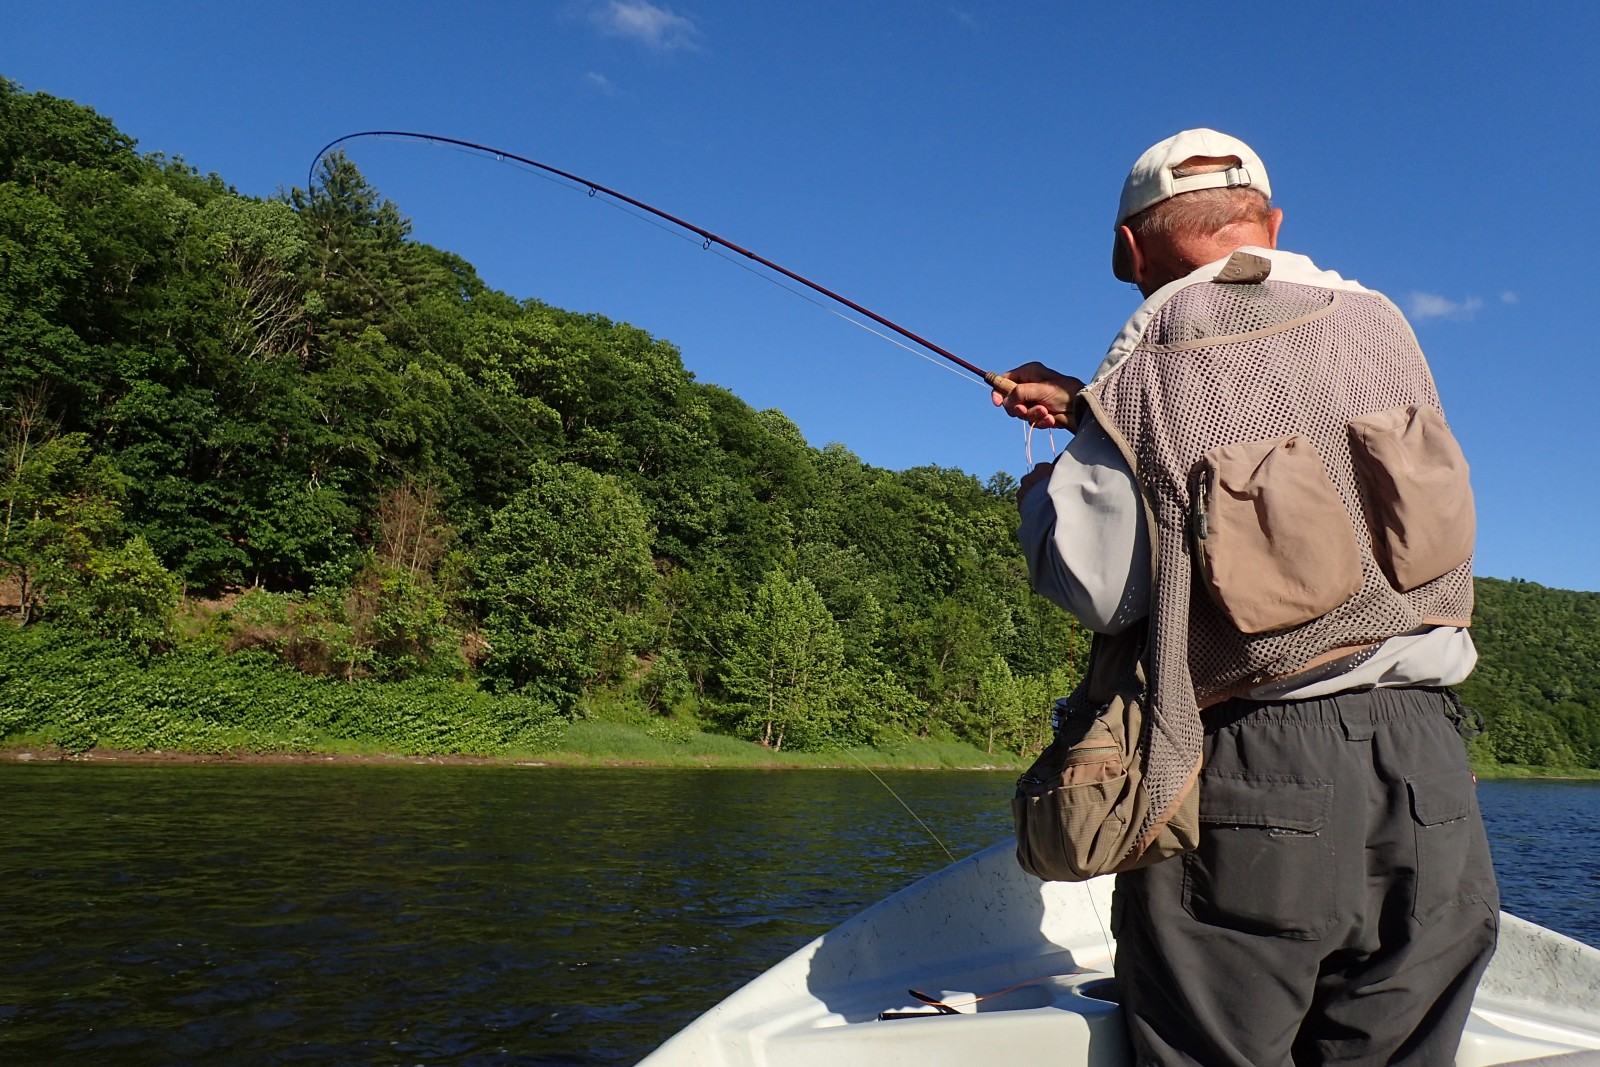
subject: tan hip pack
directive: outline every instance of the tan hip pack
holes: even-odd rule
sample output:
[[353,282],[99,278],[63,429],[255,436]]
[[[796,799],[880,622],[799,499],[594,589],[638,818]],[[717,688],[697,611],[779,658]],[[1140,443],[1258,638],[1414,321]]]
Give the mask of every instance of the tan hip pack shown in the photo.
[[1019,862],[1023,869],[1046,881],[1077,881],[1144,866],[1196,848],[1199,840],[1198,786],[1194,777],[1171,810],[1152,814],[1145,783],[1145,671],[1142,663],[1143,625],[1119,636],[1096,635],[1087,677],[1061,705],[1055,739],[1020,778],[1012,804]]

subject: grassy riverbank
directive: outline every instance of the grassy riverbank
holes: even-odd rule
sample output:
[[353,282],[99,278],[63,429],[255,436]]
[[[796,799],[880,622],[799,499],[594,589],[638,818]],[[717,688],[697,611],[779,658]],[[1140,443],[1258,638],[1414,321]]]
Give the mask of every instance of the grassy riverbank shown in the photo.
[[552,749],[507,750],[491,755],[402,752],[331,739],[308,749],[258,745],[197,751],[95,747],[77,751],[66,750],[48,736],[15,736],[0,744],[0,759],[20,761],[61,760],[92,762],[407,763],[460,765],[485,764],[771,769],[969,770],[1020,770],[1025,764],[1013,754],[988,754],[962,743],[910,742],[884,747],[861,747],[821,753],[775,751],[725,736],[695,732],[679,740],[663,740],[635,725],[594,721],[573,723]]
[[387,683],[306,676],[263,654],[231,654],[196,646],[140,662],[115,642],[84,638],[43,627],[0,627],[0,747],[9,757],[58,758],[289,760],[293,759],[539,762],[551,764],[752,767],[1017,768],[1019,757],[954,741],[886,739],[875,745],[820,752],[777,750],[701,729],[693,717],[654,715],[626,705],[598,703],[567,714],[538,699],[514,694],[495,695],[458,681],[426,679]]
[[[550,766],[782,769],[987,770],[1021,771],[1028,762],[1011,753],[989,753],[959,742],[905,742],[877,747],[866,746],[820,753],[773,750],[726,736],[693,731],[674,738],[655,737],[647,727],[606,721],[572,722],[552,747],[481,755],[440,752],[406,752],[328,737],[307,748],[273,744],[198,750],[98,747],[76,751],[65,749],[48,734],[10,736],[0,743],[0,760],[68,760],[92,762],[184,762],[506,764]],[[1504,765],[1473,760],[1473,771],[1480,780],[1553,780],[1600,781],[1600,772],[1592,768]]]
[[481,756],[444,753],[401,753],[335,741],[315,750],[244,748],[200,752],[150,749],[135,750],[96,747],[73,753],[43,738],[14,737],[0,745],[0,760],[23,761],[56,760],[91,762],[155,763],[204,762],[304,764],[309,763],[396,763],[453,765],[484,765],[763,769],[972,770],[1019,771],[1025,764],[1013,754],[989,754],[960,743],[918,742],[880,748],[864,747],[821,753],[775,751],[719,735],[697,733],[680,742],[663,742],[637,727],[617,723],[585,722],[574,724],[554,749]]
[[723,735],[694,732],[672,736],[654,736],[650,730],[633,724],[598,721],[573,722],[556,748],[539,759],[571,765],[613,765],[821,768],[1020,770],[1027,765],[1014,754],[1003,752],[990,753],[961,742],[905,741],[820,752],[777,751]]
[[[992,752],[954,739],[877,738],[875,744],[813,752],[774,749],[703,729],[691,710],[667,716],[617,701],[590,701],[570,713],[525,695],[488,693],[462,682],[440,678],[385,682],[307,676],[262,653],[228,653],[198,645],[141,661],[118,642],[88,638],[46,626],[0,628],[0,757],[162,760],[505,762],[581,766],[729,767],[1020,770],[1028,761],[1005,749]],[[1484,757],[1494,750],[1480,741],[1474,744],[1474,768],[1480,779],[1600,779],[1600,770],[1575,766],[1503,764]]]

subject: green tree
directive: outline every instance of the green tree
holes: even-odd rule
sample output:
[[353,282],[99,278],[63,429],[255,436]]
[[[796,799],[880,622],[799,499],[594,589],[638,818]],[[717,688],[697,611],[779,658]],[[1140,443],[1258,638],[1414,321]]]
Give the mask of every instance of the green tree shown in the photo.
[[838,722],[836,695],[845,650],[836,624],[809,579],[794,579],[774,569],[758,587],[749,609],[733,619],[733,647],[725,667],[725,685],[736,701],[739,733],[777,751],[787,742],[798,748],[820,748],[838,740],[835,732]]
[[66,598],[58,614],[86,633],[119,639],[145,656],[165,648],[172,642],[174,613],[180,597],[180,584],[169,574],[141,536],[136,535],[118,547],[92,552],[73,596]]
[[1512,705],[1497,711],[1489,721],[1486,734],[1492,752],[1497,762],[1529,766],[1572,766],[1576,761],[1574,753],[1553,720],[1545,715],[1528,713]]
[[63,209],[42,192],[0,182],[0,354],[0,396],[11,402],[46,387],[87,386],[87,355],[84,341],[67,321],[65,311],[89,266],[79,242],[68,226]]
[[1600,766],[1600,593],[1550,589],[1527,581],[1480,578],[1475,581],[1476,600],[1472,633],[1480,655],[1477,669],[1458,689],[1463,699],[1483,712],[1489,730],[1474,750],[1481,755],[1488,751],[1498,763]]
[[501,684],[571,705],[581,692],[617,670],[645,642],[644,621],[654,590],[655,571],[649,551],[650,532],[642,505],[617,479],[574,466],[540,461],[529,468],[527,485],[495,514],[477,548],[474,570],[483,635],[490,647],[484,669]]
[[120,639],[145,655],[169,642],[180,589],[141,536],[128,537],[123,527],[120,503],[127,481],[105,458],[93,455],[83,433],[56,435],[50,424],[40,424],[40,404],[24,402],[4,423],[5,465],[0,490],[5,512],[0,527],[0,576],[10,580],[17,593],[19,619],[24,625],[40,618],[56,618],[88,633]]
[[25,624],[40,616],[60,614],[86,581],[96,555],[111,546],[121,532],[120,500],[127,484],[106,458],[94,456],[83,433],[55,435],[52,427],[37,427],[25,413],[7,423],[7,468],[3,487],[5,515],[0,535],[0,563],[17,587],[20,619]]
[[1032,675],[1015,675],[1004,659],[997,655],[990,658],[980,675],[974,709],[977,728],[982,732],[986,752],[993,754],[997,743],[1003,748],[1022,751],[1036,741],[1043,725],[1049,721],[1047,711],[1051,699],[1045,678]]

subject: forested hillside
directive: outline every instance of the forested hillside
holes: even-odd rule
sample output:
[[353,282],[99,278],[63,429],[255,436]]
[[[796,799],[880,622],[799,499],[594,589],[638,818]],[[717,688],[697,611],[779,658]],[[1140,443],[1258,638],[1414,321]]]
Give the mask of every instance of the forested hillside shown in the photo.
[[[365,737],[411,750],[493,750],[548,742],[553,721],[600,714],[677,732],[705,727],[782,749],[961,738],[989,751],[1026,751],[1042,743],[1049,699],[1067,690],[1085,660],[1086,635],[1030,590],[1015,542],[1014,481],[937,468],[873,469],[838,443],[815,449],[779,410],[760,411],[686,372],[677,349],[640,329],[490,290],[461,258],[409,239],[406,217],[339,154],[325,159],[315,189],[255,200],[176,160],[147,155],[94,110],[0,82],[0,611],[0,737],[33,736],[71,747],[252,744],[276,720],[279,738]],[[1481,579],[1477,634],[1484,659],[1463,694],[1491,720],[1480,759],[1600,767],[1599,596]]]
[[[263,652],[304,672],[350,680],[440,679],[533,698],[566,714],[618,708],[639,716],[675,716],[779,748],[811,748],[900,737],[959,738],[1014,751],[1040,740],[1047,696],[1068,686],[1085,644],[1061,614],[1030,594],[1014,541],[1013,482],[931,467],[895,472],[868,467],[841,444],[813,449],[780,410],[760,411],[686,372],[677,349],[637,328],[492,291],[461,258],[408,239],[408,220],[340,155],[325,160],[315,188],[259,201],[176,160],[138,154],[134,141],[89,108],[0,82],[0,400],[4,442],[4,603],[17,624],[113,639],[136,657]],[[0,709],[0,734],[39,727],[39,713]]]
[[1490,728],[1473,746],[1483,760],[1509,764],[1600,768],[1600,593],[1554,589],[1527,582],[1478,578],[1474,634],[1481,658],[1476,671],[1458,690],[1463,698],[1484,713]]

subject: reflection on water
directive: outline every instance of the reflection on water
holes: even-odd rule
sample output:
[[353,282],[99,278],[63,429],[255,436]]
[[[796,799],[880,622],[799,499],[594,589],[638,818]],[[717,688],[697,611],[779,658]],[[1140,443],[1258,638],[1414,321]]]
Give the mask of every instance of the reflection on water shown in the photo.
[[[632,1063],[706,1006],[847,915],[948,861],[883,786],[864,773],[400,767],[0,765],[7,838],[0,865],[0,1062],[196,1063],[451,1064]],[[959,856],[1007,833],[1009,774],[895,774],[884,777]]]
[[[141,766],[0,764],[0,810],[6,815],[0,877],[0,1063],[191,1064],[630,1064],[719,997],[843,918],[947,861],[885,787],[865,773],[334,766]],[[1488,782],[1482,788],[1508,910],[1598,942],[1600,787]],[[1008,834],[1010,774],[902,773],[883,777],[959,856]]]

